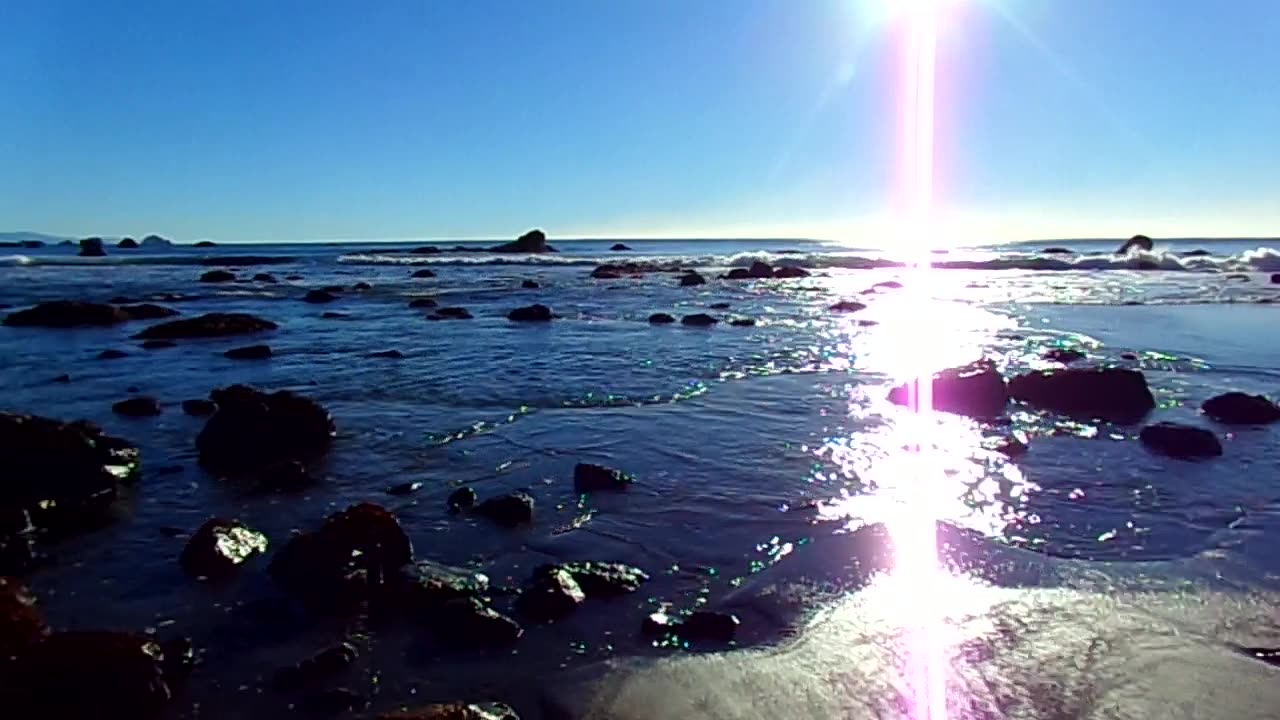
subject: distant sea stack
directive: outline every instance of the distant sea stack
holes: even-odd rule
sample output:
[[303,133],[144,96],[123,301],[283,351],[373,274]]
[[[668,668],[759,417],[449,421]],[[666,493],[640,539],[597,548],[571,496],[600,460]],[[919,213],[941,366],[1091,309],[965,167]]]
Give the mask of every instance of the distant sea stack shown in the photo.
[[1147,236],[1139,234],[1134,236],[1123,244],[1116,252],[1118,254],[1128,254],[1135,248],[1144,251],[1151,251],[1153,248],[1153,242],[1151,238]]
[[101,257],[106,256],[102,238],[98,237],[89,237],[79,241],[80,250],[79,255],[83,257]]
[[546,243],[546,235],[541,229],[534,229],[522,235],[514,241],[490,248],[490,252],[505,253],[544,253],[557,251]]
[[154,234],[149,234],[140,241],[139,247],[143,249],[149,249],[166,248],[172,246],[172,242],[164,237]]
[[119,249],[139,249],[139,244],[133,237],[125,237],[118,242],[116,246]]
[[205,240],[194,243],[193,247],[200,248],[208,248],[217,247],[216,243],[211,241]]

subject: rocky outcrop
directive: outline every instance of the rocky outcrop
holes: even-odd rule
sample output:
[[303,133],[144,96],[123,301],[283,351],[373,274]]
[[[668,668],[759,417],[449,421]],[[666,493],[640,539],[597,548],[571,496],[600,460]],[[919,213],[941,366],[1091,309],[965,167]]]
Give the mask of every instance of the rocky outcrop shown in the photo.
[[534,506],[534,499],[527,493],[520,491],[515,493],[487,499],[474,508],[475,514],[489,519],[502,527],[511,528],[532,522]]
[[1225,424],[1254,425],[1267,424],[1280,420],[1280,407],[1264,396],[1235,392],[1229,392],[1209,399],[1202,404],[1201,409],[1204,414],[1215,421]]
[[119,249],[138,249],[139,245],[137,241],[130,237],[125,237],[118,242],[116,246]]
[[213,270],[202,273],[198,281],[205,283],[217,283],[232,282],[236,280],[236,275],[230,271],[222,270]]
[[1153,248],[1153,240],[1147,236],[1139,234],[1134,236],[1124,243],[1116,250],[1116,254],[1127,254],[1136,249],[1142,251],[1151,251]]
[[679,278],[679,285],[682,287],[686,287],[702,285],[706,284],[706,278],[696,272],[691,271]]
[[70,328],[92,326],[109,326],[130,320],[129,316],[119,308],[108,304],[61,300],[41,303],[31,308],[11,313],[4,319],[4,325],[18,327]]
[[554,317],[551,311],[547,306],[539,304],[535,304],[530,306],[514,309],[508,315],[508,319],[512,321],[521,322],[550,322]]
[[79,256],[84,257],[102,257],[106,256],[104,245],[102,238],[96,237],[89,237],[79,241]]
[[1126,368],[1096,367],[1092,368],[1071,368],[1033,372],[1013,377],[1008,384],[1009,393],[1015,399],[1038,408],[1074,417],[1122,423],[1138,422],[1156,405],[1142,372]]
[[229,359],[242,360],[253,360],[266,359],[271,357],[273,352],[270,346],[263,344],[254,345],[231,349],[224,352],[224,356]]
[[681,324],[685,326],[696,327],[708,327],[713,326],[719,322],[718,319],[704,313],[697,313],[682,317]]
[[671,315],[666,313],[655,313],[649,316],[648,321],[651,324],[670,324],[675,322],[675,318]]
[[206,240],[194,243],[193,247],[198,248],[210,248],[217,247],[216,243]]
[[160,249],[172,246],[172,242],[164,237],[154,234],[149,234],[142,239],[140,243],[140,247],[146,249]]
[[1215,457],[1223,455],[1223,448],[1216,435],[1207,429],[1171,422],[1161,422],[1143,428],[1138,437],[1146,447],[1154,452],[1176,458],[1185,459]]
[[578,463],[574,470],[574,488],[576,493],[580,494],[592,492],[616,490],[625,490],[634,482],[634,478],[628,474],[621,471],[590,463]]
[[149,327],[133,337],[140,339],[187,339],[221,337],[251,334],[277,329],[277,324],[246,313],[208,313],[195,317],[167,322]]
[[153,398],[143,396],[139,396],[116,402],[112,407],[113,413],[128,417],[149,417],[161,414],[161,407],[158,401]]
[[[933,409],[945,412],[979,418],[993,418],[1002,414],[1009,400],[1009,393],[1004,379],[992,361],[983,359],[961,367],[944,370],[932,376]],[[889,394],[889,401],[899,405],[909,405],[916,392],[912,382],[894,388]]]
[[610,247],[610,251],[618,252],[623,251],[631,251],[632,249],[626,245],[622,243],[616,243]]
[[514,241],[489,248],[489,252],[502,253],[538,253],[555,252],[555,249],[547,244],[545,233],[537,228],[522,235]]
[[231,575],[252,557],[265,553],[268,543],[266,536],[238,521],[215,518],[207,521],[200,527],[188,542],[180,556],[180,564],[187,573],[195,578],[218,579]]
[[334,423],[328,411],[311,399],[288,391],[267,393],[242,385],[212,391],[210,397],[219,407],[196,438],[201,464],[212,471],[228,475],[237,475],[281,461],[307,461],[323,455],[328,449],[336,432]]
[[314,289],[307,292],[303,299],[306,303],[319,304],[328,303],[338,299],[336,295],[329,291],[324,289]]

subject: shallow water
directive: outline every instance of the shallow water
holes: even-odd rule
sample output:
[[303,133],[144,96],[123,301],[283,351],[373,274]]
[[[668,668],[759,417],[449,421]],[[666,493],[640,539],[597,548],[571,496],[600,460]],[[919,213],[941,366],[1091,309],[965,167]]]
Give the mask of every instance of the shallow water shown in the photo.
[[[28,577],[55,627],[181,630],[204,649],[203,664],[173,707],[174,717],[268,717],[297,700],[265,688],[262,678],[353,631],[350,625],[308,618],[275,592],[259,559],[231,582],[211,587],[188,581],[175,561],[185,541],[167,529],[193,530],[209,515],[237,517],[267,533],[274,545],[354,502],[372,500],[396,511],[420,557],[482,569],[499,585],[517,585],[548,558],[620,560],[646,568],[654,578],[636,597],[586,606],[565,622],[530,629],[512,653],[440,656],[410,625],[368,628],[365,651],[346,685],[375,696],[375,710],[416,700],[506,699],[536,718],[538,688],[604,658],[673,652],[654,648],[637,632],[642,617],[664,603],[680,609],[721,602],[758,576],[785,576],[825,549],[832,532],[926,508],[937,517],[981,533],[993,544],[1114,574],[1119,567],[1177,575],[1224,590],[1256,593],[1275,589],[1280,563],[1269,549],[1280,532],[1280,428],[1218,429],[1227,453],[1212,462],[1182,462],[1149,454],[1135,441],[1138,427],[1092,426],[1021,411],[1003,428],[942,414],[929,418],[926,445],[938,476],[923,492],[902,462],[902,447],[919,440],[884,394],[916,368],[941,369],[987,355],[1009,370],[1045,367],[1044,349],[1066,343],[1087,349],[1090,361],[1143,368],[1159,404],[1151,419],[1196,421],[1199,402],[1227,389],[1276,395],[1280,380],[1270,337],[1280,292],[1266,275],[1277,252],[1256,241],[1186,241],[1167,250],[1210,247],[1215,256],[1183,260],[1161,253],[1157,270],[1133,270],[1082,242],[1091,272],[1028,262],[1030,247],[963,251],[972,258],[929,273],[927,289],[862,292],[875,283],[909,275],[888,256],[799,241],[629,242],[635,253],[608,253],[604,242],[566,243],[559,256],[526,262],[483,255],[370,254],[393,246],[263,246],[131,255],[117,250],[107,262],[80,261],[61,248],[0,262],[0,301],[18,307],[43,299],[189,295],[166,303],[188,316],[214,310],[251,312],[278,322],[268,362],[232,361],[220,353],[247,340],[186,341],[174,348],[144,352],[129,337],[146,324],[70,331],[0,327],[0,358],[8,410],[90,420],[143,448],[143,474],[103,528],[47,547],[57,562]],[[326,481],[304,494],[264,496],[211,477],[195,464],[194,439],[204,421],[183,415],[179,402],[237,382],[300,391],[330,408],[340,430],[336,445],[317,469]],[[588,277],[596,261],[660,257],[711,275],[758,257],[815,268],[809,279],[679,287],[668,272],[607,282]],[[534,526],[512,532],[446,512],[444,498],[464,483],[486,496],[527,487],[538,502]],[[274,283],[198,284],[202,258],[215,253],[286,257],[282,264],[221,264],[303,280]],[[608,464],[638,476],[630,492],[580,499],[572,491],[572,466],[580,461]],[[815,597],[796,611],[744,626],[743,645],[786,638],[820,602]],[[645,319],[654,312],[754,318],[756,327],[653,327]],[[474,320],[429,322],[406,302],[418,294],[471,309]],[[165,404],[157,418],[126,419],[109,410],[133,388]],[[537,301],[563,316],[545,327],[509,323],[507,311]],[[325,306],[300,302],[309,287],[372,283]],[[984,446],[1013,430],[1029,437],[1030,452],[1012,461]],[[425,483],[414,496],[391,497],[383,489],[408,480]],[[843,297],[869,305],[847,317],[826,310]],[[406,264],[436,269],[437,278],[414,280]],[[107,347],[130,353],[119,361],[95,359]],[[402,361],[366,357],[383,349],[400,349]],[[322,319],[325,311],[350,313],[345,320]]]

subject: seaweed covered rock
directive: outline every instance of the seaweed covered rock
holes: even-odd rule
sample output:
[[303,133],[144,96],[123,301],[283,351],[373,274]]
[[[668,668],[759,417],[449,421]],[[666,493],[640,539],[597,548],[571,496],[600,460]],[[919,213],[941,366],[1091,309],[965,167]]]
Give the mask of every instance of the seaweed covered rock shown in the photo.
[[218,407],[195,440],[201,464],[212,471],[229,475],[236,475],[282,461],[314,459],[326,453],[336,432],[332,417],[327,410],[313,400],[289,391],[263,392],[247,386],[236,385],[212,391],[210,398]]
[[[932,376],[933,409],[978,418],[989,418],[999,416],[1003,411],[1010,397],[1004,378],[992,362],[984,359],[961,367],[944,370]],[[909,405],[914,395],[914,383],[910,382],[891,389],[888,400],[899,405]]]
[[1071,368],[1033,372],[1013,377],[1008,384],[1009,393],[1013,398],[1038,408],[1074,417],[1095,418],[1118,423],[1132,423],[1138,421],[1155,407],[1155,402],[1142,373],[1133,369],[1108,367]]
[[204,523],[189,540],[180,557],[180,563],[184,570],[193,577],[215,579],[227,576],[253,557],[266,551],[268,543],[266,536],[238,521],[213,518]]
[[214,312],[195,317],[176,320],[151,326],[134,336],[137,340],[162,339],[168,340],[221,337],[251,334],[277,329],[277,325],[273,322],[245,313],[226,313]]

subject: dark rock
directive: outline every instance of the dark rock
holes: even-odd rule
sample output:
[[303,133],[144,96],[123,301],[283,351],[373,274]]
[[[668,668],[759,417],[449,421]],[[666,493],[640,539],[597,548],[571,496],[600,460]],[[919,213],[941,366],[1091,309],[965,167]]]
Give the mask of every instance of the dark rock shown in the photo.
[[456,702],[450,703],[432,704],[413,708],[384,712],[378,716],[378,720],[520,720],[518,714],[509,706],[503,703],[492,702],[486,703],[468,703]]
[[137,249],[139,246],[136,240],[130,237],[125,237],[118,242],[116,246],[119,249]]
[[437,301],[431,298],[421,297],[412,299],[408,304],[409,307],[417,309],[424,308],[434,308],[438,305]]
[[5,699],[6,717],[23,718],[85,718],[90,717],[140,718],[156,716],[171,698],[172,691],[166,679],[164,651],[160,645],[147,637],[113,632],[59,632],[51,635],[12,665],[9,691]]
[[627,489],[634,481],[633,477],[620,471],[598,465],[586,463],[578,463],[574,470],[574,484],[575,492],[580,494],[590,492]]
[[149,417],[161,414],[161,408],[159,402],[153,398],[147,397],[133,397],[115,403],[112,407],[113,412],[119,415],[130,417]]
[[217,246],[215,242],[205,240],[194,243],[193,247],[198,248],[211,248]]
[[141,248],[146,248],[161,249],[173,245],[170,241],[161,236],[154,234],[149,234],[142,239],[140,243]]
[[195,665],[195,648],[190,638],[180,636],[161,641],[159,645],[162,653],[161,664],[162,675],[171,688],[185,682]]
[[1124,243],[1117,249],[1116,254],[1127,254],[1136,248],[1143,251],[1150,251],[1154,248],[1152,239],[1144,235],[1136,235]]
[[547,322],[553,320],[553,315],[551,311],[547,306],[539,304],[535,304],[530,306],[514,309],[508,315],[508,319],[512,321],[523,322]]
[[721,279],[736,280],[744,280],[753,278],[750,272],[747,268],[733,268],[725,274],[720,276]]
[[591,276],[596,279],[610,280],[619,279],[621,278],[621,274],[612,269],[608,269],[607,266],[601,266],[592,271]]
[[383,600],[392,589],[402,567],[413,563],[413,549],[410,541],[393,514],[378,505],[363,503],[331,515],[318,530],[294,536],[274,556],[269,567],[270,576],[286,590],[303,602],[324,610],[351,611],[366,601]]
[[1015,399],[1039,408],[1075,417],[1098,418],[1111,422],[1128,423],[1137,422],[1156,406],[1142,372],[1123,368],[1068,368],[1028,373],[1014,377],[1008,383],[1009,394]]
[[523,628],[513,619],[488,607],[478,598],[470,597],[445,603],[432,617],[432,625],[439,637],[452,645],[470,648],[493,648],[507,646],[517,641],[523,635]]
[[418,269],[412,273],[411,277],[419,279],[430,278],[436,277],[436,273],[429,269]]
[[539,283],[533,280],[527,279],[522,281],[521,285],[522,289],[538,289],[541,287]]
[[1152,451],[1172,457],[1186,459],[1221,456],[1223,452],[1222,446],[1216,435],[1207,429],[1171,422],[1161,422],[1143,428],[1139,435],[1141,442]]
[[696,272],[690,272],[679,278],[679,285],[682,287],[696,286],[706,284],[706,278]]
[[262,344],[254,345],[231,349],[223,353],[225,358],[238,360],[256,360],[270,358],[273,352],[269,345]]
[[439,246],[431,245],[416,247],[409,252],[412,254],[437,254],[443,251]]
[[863,310],[867,307],[865,304],[849,300],[842,300],[832,305],[829,309],[834,312],[855,312]]
[[355,646],[347,641],[324,650],[291,666],[284,668],[273,675],[272,682],[274,687],[281,690],[294,691],[315,688],[339,675],[358,659],[359,652]]
[[810,273],[803,268],[791,266],[786,266],[775,269],[773,277],[780,279],[788,279],[809,277]]
[[122,351],[114,349],[109,349],[101,351],[97,357],[100,360],[113,360],[128,357],[128,354]]
[[18,327],[69,328],[87,326],[108,326],[127,321],[129,316],[118,308],[107,304],[60,300],[41,303],[31,308],[9,314],[4,321],[4,325]]
[[69,375],[64,373],[52,379],[52,382],[59,383],[68,383],[71,381],[71,377]]
[[126,388],[126,392],[132,393],[136,393],[140,392],[140,388],[139,388],[135,386],[130,386]]
[[429,318],[434,320],[447,319],[472,319],[472,315],[467,309],[459,307],[444,307],[436,310]]
[[357,291],[366,291],[372,289],[373,286],[367,282],[362,281],[356,283],[352,285],[352,290]]
[[168,340],[149,340],[140,344],[139,348],[146,350],[155,350],[176,347],[176,343]]
[[129,320],[149,320],[175,316],[179,314],[177,311],[162,306],[149,303],[140,303],[142,304],[123,305],[118,308],[125,316]]
[[266,536],[236,521],[214,518],[205,522],[190,539],[180,555],[180,564],[189,575],[199,578],[217,579],[228,576],[254,556],[265,553],[268,543]]
[[307,292],[303,299],[307,303],[317,304],[328,303],[338,299],[337,296],[326,290],[314,289]]
[[702,313],[687,315],[681,318],[681,324],[686,326],[701,327],[709,327],[718,323],[717,319],[709,315]]
[[533,511],[535,503],[532,497],[523,491],[488,499],[476,506],[474,510],[475,514],[487,518],[504,527],[511,528],[532,522]]
[[1251,280],[1251,279],[1247,274],[1237,273],[1226,275],[1224,279],[1231,281],[1240,281],[1247,282]]
[[450,494],[447,500],[448,506],[451,512],[459,512],[470,508],[474,506],[478,499],[477,495],[474,489],[468,486],[464,486],[457,489]]
[[1211,251],[1201,248],[1191,250],[1178,253],[1182,257],[1203,257],[1212,255]]
[[210,396],[219,408],[196,438],[201,464],[215,472],[232,475],[285,460],[309,460],[324,454],[328,449],[336,430],[331,416],[324,408],[312,400],[288,391],[279,391],[268,394],[243,385],[237,385],[213,391]]
[[569,614],[586,600],[585,594],[570,574],[562,569],[551,568],[537,576],[532,585],[524,590],[517,599],[516,607],[520,614],[538,622],[550,622],[561,619]]
[[288,281],[300,281],[305,278],[301,275],[296,274],[286,275],[285,279]]
[[[940,411],[980,418],[990,418],[998,416],[1003,412],[1009,399],[1009,393],[1004,379],[991,361],[983,359],[962,367],[943,370],[932,377],[933,408]],[[913,401],[914,381],[894,388],[889,394],[888,399],[897,405],[908,405]]]
[[199,281],[206,283],[220,283],[233,281],[237,278],[234,273],[224,270],[212,270],[204,273],[200,276]]
[[[49,634],[49,629],[42,614],[36,606],[36,599],[29,589],[14,579],[0,576],[0,668],[5,668],[9,659],[22,656]],[[0,688],[5,683],[0,679]]]
[[267,273],[258,273],[253,276],[253,281],[267,283],[277,283],[278,281],[274,275]]
[[546,237],[542,230],[534,229],[522,235],[514,241],[489,248],[489,252],[504,253],[535,253],[556,252],[546,242]]
[[318,479],[309,472],[305,464],[298,461],[279,461],[267,465],[252,472],[249,478],[252,484],[262,491],[267,492],[282,492],[286,493],[302,491],[319,483]]
[[567,572],[579,586],[588,598],[609,598],[636,591],[642,584],[650,579],[646,573],[634,567],[620,563],[588,561],[539,566],[533,574],[535,580],[555,571]]
[[404,609],[419,613],[438,609],[445,604],[456,600],[481,599],[489,589],[489,579],[484,574],[464,569],[455,568],[428,561],[420,561],[401,567],[395,580],[398,585],[394,591],[398,601]]
[[119,305],[128,304],[134,302],[134,300],[127,296],[114,296],[108,300],[108,304]]
[[900,289],[904,287],[901,282],[894,280],[876,282],[872,287],[872,289]]
[[392,350],[376,351],[368,354],[367,357],[371,358],[394,359],[402,359],[406,356],[399,350],[391,349]]
[[725,302],[720,302],[709,305],[709,309],[717,309],[722,310],[731,308],[731,303]]
[[106,256],[102,238],[97,237],[91,237],[79,240],[79,256],[84,257],[101,257]]
[[1137,353],[1129,352],[1124,352],[1120,354],[1120,358],[1125,360],[1134,361],[1139,360],[1139,356]]
[[681,637],[688,640],[707,640],[724,643],[731,642],[734,638],[740,623],[738,618],[731,614],[706,611],[696,611],[683,619],[679,625],[678,632]]
[[631,251],[631,248],[626,245],[622,243],[617,243],[610,247],[610,251]]
[[368,699],[358,693],[346,688],[332,688],[312,691],[304,696],[300,704],[301,708],[308,713],[318,715],[333,715],[341,713],[357,711],[366,708],[369,704]]
[[151,326],[134,336],[138,339],[169,339],[208,338],[250,334],[277,329],[277,324],[246,313],[208,313],[197,317],[171,321]]
[[669,314],[663,313],[653,313],[648,319],[649,324],[669,324],[675,322],[675,318]]
[[329,311],[321,313],[321,318],[326,319],[346,319],[350,317],[350,314],[341,312]]
[[1053,348],[1045,352],[1043,357],[1047,360],[1064,364],[1069,364],[1086,358],[1085,352],[1072,348]]
[[1039,250],[1043,254],[1075,254],[1075,251],[1067,248],[1059,247],[1050,247]]
[[1280,419],[1280,408],[1266,397],[1238,392],[1229,392],[1209,399],[1202,404],[1201,409],[1205,415],[1218,422],[1226,424],[1256,425],[1273,423]]
[[749,318],[735,318],[730,321],[730,325],[736,327],[752,327],[756,325],[756,320]]
[[408,495],[417,491],[423,487],[423,482],[414,482],[401,483],[391,486],[386,489],[386,493],[391,495],[400,496]]
[[213,401],[205,399],[190,399],[182,402],[182,409],[186,414],[194,416],[202,416],[211,415],[217,410],[217,406]]
[[1275,273],[1270,276],[1270,282],[1273,284],[1280,284],[1280,273]]

